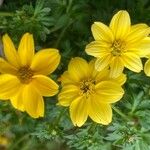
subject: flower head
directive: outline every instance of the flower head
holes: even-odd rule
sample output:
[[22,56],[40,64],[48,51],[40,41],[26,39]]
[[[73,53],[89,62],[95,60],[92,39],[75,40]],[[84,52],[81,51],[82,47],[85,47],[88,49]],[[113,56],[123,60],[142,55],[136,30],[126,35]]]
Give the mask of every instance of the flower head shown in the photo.
[[24,34],[20,42],[18,49],[18,51],[17,52],[13,43],[7,34],[3,36],[3,40],[5,59],[4,58],[0,58],[0,72],[2,73],[0,76],[0,98],[5,100],[10,99],[11,102],[14,107],[22,111],[26,111],[28,114],[34,118],[43,117],[44,115],[44,103],[42,95],[43,96],[51,96],[55,95],[58,91],[58,86],[53,80],[46,76],[51,73],[56,69],[58,65],[60,60],[60,56],[58,51],[59,50],[50,48],[41,50],[35,54],[34,49],[34,44],[33,37],[31,34],[27,33],[25,34]]
[[92,42],[86,46],[86,50],[87,54],[91,55],[97,58],[96,62],[95,63],[95,68],[100,71],[106,67],[109,66],[111,71],[110,72],[110,73],[112,77],[116,77],[120,75],[123,71],[125,67],[135,72],[140,72],[143,68],[142,63],[140,57],[146,56],[146,55],[150,53],[149,46],[150,48],[150,38],[146,36],[148,36],[150,32],[150,28],[145,24],[141,24],[131,25],[130,17],[127,11],[120,11],[114,15],[111,21],[109,26],[107,26],[101,22],[95,22],[92,26],[92,33],[94,37],[95,41]]
[[58,96],[59,104],[63,106],[70,106],[70,114],[73,124],[78,126],[82,126],[85,122],[86,121],[88,116],[94,121],[98,123],[100,123],[106,125],[110,123],[112,119],[112,111],[111,106],[110,104],[120,100],[122,97],[124,93],[123,89],[122,89],[121,85],[125,82],[126,78],[124,74],[121,74],[118,78],[114,79],[110,78],[110,72],[108,69],[104,69],[104,70],[99,72],[95,70],[94,65],[95,61],[90,61],[90,63],[89,63],[85,60],[79,57],[76,57],[71,60],[68,66],[68,70],[62,75],[60,79],[62,84],[62,89],[59,95]]

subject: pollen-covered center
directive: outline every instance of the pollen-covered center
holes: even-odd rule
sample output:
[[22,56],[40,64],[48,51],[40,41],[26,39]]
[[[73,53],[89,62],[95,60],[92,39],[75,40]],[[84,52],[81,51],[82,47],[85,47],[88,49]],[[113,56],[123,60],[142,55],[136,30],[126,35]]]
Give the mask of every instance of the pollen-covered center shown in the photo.
[[94,93],[95,87],[95,80],[89,79],[85,80],[84,80],[80,82],[80,87],[81,95],[86,95],[87,98],[90,94]]
[[29,83],[32,79],[33,73],[33,72],[28,66],[24,66],[22,67],[21,67],[18,71],[17,75],[20,81],[25,84]]
[[112,51],[111,52],[113,56],[120,56],[125,50],[125,45],[126,47],[125,42],[118,40],[117,40],[113,42],[112,47],[111,45]]

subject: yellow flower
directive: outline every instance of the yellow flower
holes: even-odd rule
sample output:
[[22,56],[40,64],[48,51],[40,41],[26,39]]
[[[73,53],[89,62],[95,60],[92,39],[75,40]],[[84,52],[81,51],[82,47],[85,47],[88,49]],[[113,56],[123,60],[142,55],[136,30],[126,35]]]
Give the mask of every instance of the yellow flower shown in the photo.
[[7,146],[9,142],[8,138],[3,136],[0,136],[0,146]]
[[79,57],[76,57],[71,60],[68,66],[68,70],[62,75],[60,79],[62,83],[62,89],[59,95],[58,96],[58,100],[59,100],[58,104],[64,106],[70,106],[70,113],[71,119],[74,125],[81,126],[84,124],[87,119],[88,115],[93,121],[106,125],[110,123],[112,119],[112,111],[111,106],[110,104],[120,100],[122,97],[124,93],[123,88],[122,90],[121,85],[125,82],[126,78],[124,74],[121,74],[118,78],[114,79],[110,78],[109,73],[111,72],[107,69],[102,70],[104,71],[99,72],[95,70],[94,65],[95,61],[90,61],[90,63],[87,63],[87,61]]
[[87,54],[91,55],[97,58],[97,59],[95,63],[95,67],[99,72],[107,66],[109,66],[111,71],[110,73],[112,77],[116,77],[120,75],[123,71],[125,67],[135,72],[140,72],[143,68],[142,63],[140,57],[144,57],[148,54],[150,53],[150,38],[146,36],[150,33],[150,28],[145,24],[139,24],[131,25],[130,18],[130,17],[127,11],[120,11],[114,15],[110,23],[109,27],[104,24],[101,22],[94,22],[91,29],[92,29],[92,33],[94,37],[95,41],[92,42],[86,46],[86,50]]
[[59,50],[50,48],[41,50],[35,54],[34,51],[34,42],[33,37],[31,34],[28,33],[24,34],[21,40],[17,52],[16,50],[13,43],[7,34],[3,36],[3,40],[5,59],[1,58],[0,59],[0,72],[2,73],[0,76],[0,99],[6,100],[9,99],[14,107],[22,111],[26,111],[28,114],[34,118],[43,117],[44,115],[44,103],[42,95],[43,96],[51,96],[55,95],[58,91],[58,86],[53,80],[46,76],[49,74],[53,72],[57,67],[60,61],[60,56],[58,51]]

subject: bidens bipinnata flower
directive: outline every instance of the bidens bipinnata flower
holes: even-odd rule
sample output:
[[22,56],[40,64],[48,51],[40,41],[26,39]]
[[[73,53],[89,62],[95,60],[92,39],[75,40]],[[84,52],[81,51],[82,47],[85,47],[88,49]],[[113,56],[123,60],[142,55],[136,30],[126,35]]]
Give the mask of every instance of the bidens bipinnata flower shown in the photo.
[[140,72],[143,68],[142,63],[140,57],[145,57],[150,51],[149,46],[150,48],[150,39],[148,36],[150,32],[150,28],[145,24],[139,24],[131,25],[130,18],[130,17],[127,11],[120,11],[114,15],[110,23],[109,27],[104,24],[101,22],[95,22],[92,26],[92,33],[94,37],[95,41],[92,42],[86,46],[86,50],[87,54],[91,55],[97,58],[96,62],[95,63],[95,67],[99,72],[107,66],[111,67],[110,68],[110,73],[112,77],[116,77],[120,75],[123,71],[125,67],[135,72]]
[[94,65],[95,61],[90,61],[90,63],[87,63],[87,61],[81,58],[77,57],[71,60],[68,67],[68,71],[64,72],[65,73],[61,76],[60,80],[62,84],[62,89],[59,95],[58,96],[58,104],[64,106],[70,106],[70,113],[71,119],[74,125],[81,126],[84,124],[87,119],[88,115],[93,121],[106,125],[110,123],[112,119],[112,114],[111,103],[114,103],[122,98],[124,91],[121,86],[124,82],[125,82],[126,78],[124,74],[121,74],[118,78],[114,79],[110,78],[109,75],[110,71],[108,69],[104,69],[104,70],[99,72],[95,70]]
[[24,34],[20,42],[18,49],[18,51],[16,51],[15,47],[8,35],[3,35],[3,40],[5,59],[4,58],[0,58],[0,72],[2,73],[0,76],[0,99],[6,100],[9,99],[14,107],[22,111],[26,111],[28,114],[34,118],[43,117],[44,115],[44,103],[42,95],[43,96],[51,96],[55,95],[58,91],[58,86],[53,80],[46,76],[49,74],[53,72],[57,67],[60,61],[60,56],[58,51],[59,50],[50,48],[41,50],[35,54],[34,51],[34,44],[33,37],[31,34],[27,33],[25,34]]

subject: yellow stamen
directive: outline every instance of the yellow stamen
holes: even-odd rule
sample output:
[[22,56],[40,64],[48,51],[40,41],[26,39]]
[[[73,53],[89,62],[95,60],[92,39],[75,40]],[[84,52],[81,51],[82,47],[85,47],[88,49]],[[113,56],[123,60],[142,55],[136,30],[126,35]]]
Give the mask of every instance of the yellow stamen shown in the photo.
[[24,66],[22,67],[18,70],[18,74],[17,75],[19,79],[22,83],[27,84],[32,80],[33,72],[28,66]]
[[124,52],[125,48],[125,42],[118,40],[117,41],[113,41],[115,42],[113,43],[111,49],[112,47],[112,51],[111,52],[113,56],[119,56]]
[[97,81],[90,79],[86,79],[88,80],[84,80],[80,82],[80,94],[83,95],[85,95],[88,99],[89,95],[91,95],[93,93],[94,93],[95,86],[95,82]]

